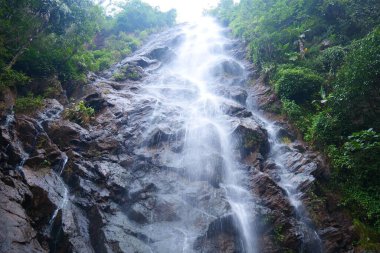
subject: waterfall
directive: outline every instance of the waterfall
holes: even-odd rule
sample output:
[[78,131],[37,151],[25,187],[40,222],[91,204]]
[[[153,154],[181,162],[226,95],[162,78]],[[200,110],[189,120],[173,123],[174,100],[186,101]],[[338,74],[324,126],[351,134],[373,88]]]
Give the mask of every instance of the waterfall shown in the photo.
[[53,213],[53,214],[49,221],[47,230],[49,234],[51,232],[54,222],[58,214],[59,210],[63,209],[66,205],[68,201],[68,190],[66,185],[61,177],[64,170],[68,161],[68,156],[63,151],[62,155],[62,159],[58,167],[58,173],[56,173],[58,177],[58,180],[63,188],[63,193],[62,200]]
[[298,228],[302,236],[302,244],[299,252],[306,252],[319,253],[323,252],[322,246],[322,242],[316,230],[309,217],[301,199],[300,199],[303,193],[297,188],[301,185],[301,182],[304,182],[308,179],[302,177],[311,177],[310,175],[304,174],[297,174],[288,170],[284,162],[284,157],[286,153],[283,148],[287,145],[283,144],[279,138],[279,128],[274,123],[269,121],[262,117],[261,118],[265,123],[265,124],[269,134],[269,140],[271,144],[271,156],[274,161],[280,170],[279,175],[280,179],[278,183],[280,187],[284,189],[292,206],[294,207],[298,222]]
[[[167,166],[181,169],[191,184],[207,182],[214,187],[216,194],[221,194],[227,203],[228,208],[227,212],[218,217],[206,209],[197,209],[201,212],[205,213],[208,219],[218,219],[222,230],[223,224],[222,220],[228,220],[230,216],[233,223],[228,230],[235,230],[238,252],[255,253],[258,248],[255,238],[254,219],[255,210],[253,197],[245,185],[248,176],[239,164],[232,133],[236,126],[223,109],[226,102],[231,101],[217,93],[223,85],[229,85],[229,77],[224,76],[223,63],[232,62],[235,69],[244,79],[245,74],[241,65],[226,54],[224,48],[229,42],[223,34],[224,30],[213,19],[204,17],[195,24],[183,26],[184,40],[180,47],[175,51],[176,56],[174,60],[152,75],[145,83],[140,102],[148,100],[155,101],[154,111],[150,117],[149,126],[144,135],[147,139],[153,135],[157,128],[171,122],[172,127],[177,129],[177,136],[183,136],[184,142],[177,152],[168,151],[162,155],[162,163]],[[192,218],[185,218],[188,214],[182,213],[181,218],[184,224],[180,224],[178,229],[183,237],[182,252],[192,252],[190,245],[196,240],[194,224],[188,224]],[[162,129],[158,137],[162,141],[164,133],[171,130]]]

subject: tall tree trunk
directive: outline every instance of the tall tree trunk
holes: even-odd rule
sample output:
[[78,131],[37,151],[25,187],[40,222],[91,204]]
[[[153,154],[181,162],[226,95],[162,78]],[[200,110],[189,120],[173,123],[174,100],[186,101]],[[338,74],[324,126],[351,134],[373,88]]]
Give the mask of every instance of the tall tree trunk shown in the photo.
[[29,47],[33,40],[33,38],[30,38],[27,43],[24,44],[13,57],[11,61],[9,63],[5,68],[6,70],[10,70],[15,64],[19,58],[19,57],[23,55],[24,53],[28,48]]
[[[19,49],[10,62],[5,68],[7,70],[11,69],[16,63],[20,57],[21,56],[22,56],[31,44],[33,41],[35,39],[47,29],[49,24],[50,18],[50,14],[51,10],[50,10],[47,18],[44,18],[44,20],[40,27],[37,28],[30,36],[27,42]],[[59,9],[64,3],[64,1],[61,1],[59,5],[55,7],[55,9]],[[42,18],[43,18],[41,15],[39,16]]]

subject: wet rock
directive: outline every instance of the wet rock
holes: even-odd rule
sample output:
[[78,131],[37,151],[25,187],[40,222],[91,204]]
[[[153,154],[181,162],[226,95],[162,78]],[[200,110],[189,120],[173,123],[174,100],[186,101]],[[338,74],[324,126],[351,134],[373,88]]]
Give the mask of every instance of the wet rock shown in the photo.
[[287,216],[292,216],[294,213],[293,207],[292,207],[287,198],[285,191],[281,188],[267,175],[263,173],[256,171],[252,177],[250,183],[254,192],[259,195],[265,206],[273,210],[281,210],[281,212]]
[[28,209],[28,213],[33,219],[39,227],[40,229],[48,223],[54,212],[56,208],[60,205],[63,200],[64,196],[65,187],[62,182],[55,173],[48,169],[36,171],[29,170],[28,168],[25,168],[24,171],[26,181],[33,195],[32,204],[31,202]]
[[53,77],[45,78],[33,78],[28,84],[27,88],[20,88],[26,90],[23,92],[31,92],[34,94],[43,95],[44,97],[57,99],[60,103],[65,104],[68,102],[67,98],[66,93],[63,88],[62,85],[57,76],[51,76]]
[[175,53],[168,47],[166,46],[163,46],[155,48],[146,54],[146,55],[148,58],[158,60],[162,62],[167,62],[171,60],[175,57]]
[[303,144],[295,142],[296,143],[292,143],[291,145],[291,149],[292,148],[296,150],[301,153],[304,153],[306,150],[306,148]]
[[247,110],[246,109],[246,108],[241,105],[240,104],[230,100],[225,100],[224,102],[223,100],[222,108],[221,108],[224,113],[231,116],[237,117],[241,117],[243,118],[252,116],[252,113]]
[[63,209],[59,211],[55,221],[53,224],[51,234],[52,239],[49,244],[50,248],[58,252],[89,253],[95,252],[92,247],[89,235],[89,222],[86,216],[87,212],[78,208],[74,205],[69,204]]
[[143,69],[139,66],[137,66],[127,63],[121,68],[115,72],[112,79],[119,82],[128,80],[137,81],[142,79],[145,75],[145,73]]
[[232,60],[224,60],[224,61],[217,63],[217,65],[211,71],[214,76],[226,76],[224,75],[231,76],[240,76],[244,74],[244,71],[242,67],[236,61]]
[[0,130],[2,130],[0,136],[0,151],[1,149],[0,156],[0,167],[4,170],[11,170],[15,169],[15,165],[20,163],[22,159],[23,155],[21,148],[20,150],[20,145],[19,145],[13,141],[13,137],[7,130],[3,129]]
[[96,253],[101,252],[107,252],[107,249],[105,236],[103,231],[102,230],[105,224],[105,220],[103,216],[98,207],[94,206],[94,207],[90,208],[88,213],[89,221],[89,232],[91,243]]
[[346,231],[346,233],[342,233],[342,227],[338,225],[334,226],[333,226],[322,229],[319,233],[322,239],[325,243],[324,248],[325,252],[329,253],[338,252],[345,248],[348,243],[348,242],[352,240],[350,234],[352,234],[352,231]]
[[261,127],[256,121],[250,118],[244,118],[237,121],[237,126],[232,134],[237,138],[240,148],[240,153],[243,158],[247,157],[249,155],[254,152],[258,152],[262,154],[266,154],[269,150],[268,136],[266,130]]
[[236,101],[242,104],[245,104],[246,100],[248,96],[248,95],[247,91],[244,90],[239,87],[233,87],[229,93],[229,96]]
[[156,129],[151,132],[149,140],[147,142],[148,147],[153,147],[163,143],[169,141],[171,135],[169,129]]
[[163,145],[164,143],[169,142],[177,142],[181,140],[184,135],[184,131],[180,129],[176,130],[176,131],[167,127],[163,126],[161,126],[154,129],[149,133],[149,137],[144,142],[147,146],[151,148],[154,147],[159,147]]
[[310,175],[315,172],[318,168],[318,161],[314,159],[307,154],[303,154],[298,152],[290,152],[284,153],[282,158],[284,161],[285,166],[291,171],[297,173],[302,173],[305,175]]
[[280,128],[280,129],[277,134],[277,138],[288,141],[293,141],[297,138],[290,132],[291,131],[285,128]]
[[258,79],[252,87],[252,95],[254,96],[258,109],[263,110],[270,113],[278,113],[281,111],[281,107],[280,100],[279,100],[271,86],[267,85],[266,86],[266,81],[264,77],[262,77]]
[[137,58],[132,61],[132,63],[134,63],[138,66],[143,67],[141,68],[145,68],[153,64],[157,63],[157,61],[156,60],[152,60],[146,57],[142,56],[138,56]]
[[27,116],[22,115],[22,116],[16,118],[16,129],[15,129],[19,139],[24,143],[24,149],[28,152],[32,152],[34,148],[36,140],[41,131],[37,125],[37,124],[35,120]]
[[205,155],[199,158],[202,161],[198,162],[202,165],[204,165],[196,175],[203,180],[209,181],[210,184],[214,187],[218,188],[223,179],[223,175],[225,171],[225,163],[223,157],[222,157],[218,154],[212,154],[208,155]]
[[185,39],[186,35],[185,37],[185,34],[181,33],[182,34],[179,34],[169,41],[168,44],[172,47],[176,47],[180,45]]
[[130,207],[127,213],[128,218],[140,224],[147,223],[150,215],[150,210],[138,203],[137,203]]
[[84,101],[85,101],[86,106],[93,108],[96,112],[98,112],[107,107],[112,106],[112,104],[111,104],[103,98],[101,94],[97,92],[89,95],[85,97]]
[[87,146],[85,138],[88,134],[88,131],[83,128],[79,125],[75,123],[65,120],[58,121],[52,122],[48,124],[47,131],[49,135],[55,143],[63,149],[67,149],[69,147],[83,147]]
[[204,236],[197,238],[193,246],[195,250],[203,252],[212,253],[220,252],[227,253],[239,252],[241,250],[241,246],[236,239],[238,233],[237,229],[234,224],[233,215],[229,214],[231,215],[226,215],[215,220],[208,226],[208,229]]
[[62,104],[55,99],[45,99],[43,108],[41,109],[38,115],[38,121],[41,122],[43,127],[45,122],[55,120],[59,118],[64,109]]
[[178,215],[177,212],[177,208],[176,204],[170,202],[162,199],[161,198],[157,200],[157,201],[154,208],[153,220],[151,221],[156,222],[160,222],[167,221],[169,222],[178,221],[181,219]]
[[0,223],[2,224],[0,227],[0,252],[18,253],[39,252],[48,252],[48,250],[43,248],[41,244],[37,239],[37,232],[32,226],[33,223],[27,214],[23,206],[27,199],[31,199],[32,194],[25,185],[21,183],[21,182],[10,177],[5,176],[0,172]]

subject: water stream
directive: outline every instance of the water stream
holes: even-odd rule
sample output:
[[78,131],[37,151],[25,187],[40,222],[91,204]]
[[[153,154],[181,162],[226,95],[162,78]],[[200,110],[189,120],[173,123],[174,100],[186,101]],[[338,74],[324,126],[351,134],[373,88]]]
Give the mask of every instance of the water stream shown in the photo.
[[[221,88],[233,85],[240,85],[242,80],[247,79],[243,64],[231,57],[224,49],[232,42],[224,36],[225,30],[210,18],[204,18],[194,24],[184,26],[185,38],[183,44],[175,51],[176,55],[174,60],[152,75],[144,84],[144,92],[140,99],[140,103],[147,100],[154,101],[154,111],[149,118],[149,127],[144,132],[144,138],[149,138],[159,125],[165,125],[164,129],[158,134],[158,138],[164,138],[162,133],[169,131],[164,123],[171,122],[169,125],[177,130],[176,135],[184,137],[184,142],[180,145],[179,152],[164,152],[161,158],[163,164],[175,168],[183,168],[189,181],[207,181],[221,193],[228,204],[238,239],[237,251],[248,253],[260,252],[255,229],[255,212],[257,208],[253,194],[248,189],[246,181],[250,178],[240,164],[236,144],[232,133],[236,127],[236,122],[225,112],[226,105],[235,102],[220,95]],[[303,241],[299,252],[322,252],[322,243],[301,201],[301,193],[298,188],[310,175],[301,173],[297,174],[288,170],[283,160],[284,146],[278,138],[278,129],[274,123],[265,119],[255,108],[250,107],[253,117],[257,118],[268,132],[271,151],[269,155],[279,168],[278,174],[280,179],[278,185],[285,190],[290,203],[294,207],[298,224],[298,229]],[[196,232],[191,228],[190,219],[176,228],[183,236],[182,252],[192,252]],[[207,219],[216,216],[207,210],[199,210],[207,214]],[[233,78],[237,73],[240,79]],[[188,214],[182,213],[182,218]]]
[[290,203],[293,207],[295,211],[297,222],[298,220],[298,230],[302,238],[302,243],[299,252],[321,253],[323,250],[322,242],[313,223],[310,218],[304,205],[301,198],[303,194],[299,189],[302,183],[309,181],[313,181],[313,176],[307,173],[307,171],[303,173],[298,173],[289,169],[286,165],[287,154],[292,150],[288,144],[284,143],[280,136],[281,127],[277,125],[275,121],[271,121],[265,118],[265,116],[261,112],[257,110],[254,99],[251,97],[247,102],[248,106],[254,114],[255,117],[262,121],[264,126],[268,132],[268,137],[270,145],[270,153],[268,158],[272,160],[276,164],[278,179],[276,179],[278,185],[285,191]]
[[[224,30],[210,18],[205,18],[193,25],[184,25],[185,39],[182,45],[175,51],[176,57],[174,61],[167,65],[146,81],[142,101],[147,99],[156,101],[154,111],[150,117],[150,127],[144,132],[147,139],[151,134],[162,122],[172,121],[178,136],[183,136],[184,141],[179,152],[168,152],[163,155],[162,162],[168,166],[176,168],[184,168],[184,172],[187,176],[189,181],[209,182],[229,205],[229,211],[226,215],[231,215],[236,230],[239,238],[237,247],[240,252],[251,253],[257,252],[257,246],[253,224],[255,205],[253,197],[245,185],[247,178],[246,171],[242,170],[237,160],[234,143],[231,133],[236,125],[222,109],[227,99],[217,94],[217,90],[228,82],[221,82],[218,73],[223,62],[234,60],[224,52],[224,46],[230,42],[223,35]],[[191,246],[196,238],[193,224],[177,228],[183,236],[182,252],[193,252]],[[206,219],[212,219],[216,216],[208,210],[197,209],[206,214]],[[242,69],[238,62],[234,62],[238,69]]]
[[48,232],[50,233],[51,230],[55,220],[58,214],[59,210],[63,209],[66,205],[68,201],[68,190],[66,185],[61,177],[62,174],[65,168],[68,161],[68,156],[63,151],[62,155],[62,159],[59,165],[57,174],[60,183],[63,188],[63,193],[62,200],[53,213],[53,214],[49,221],[48,226]]

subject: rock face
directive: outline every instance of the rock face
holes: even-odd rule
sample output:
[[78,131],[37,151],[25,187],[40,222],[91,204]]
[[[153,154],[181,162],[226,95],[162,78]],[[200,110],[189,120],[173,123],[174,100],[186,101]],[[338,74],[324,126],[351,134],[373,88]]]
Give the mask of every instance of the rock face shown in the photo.
[[241,147],[240,148],[240,153],[242,158],[245,158],[255,152],[261,154],[259,155],[265,154],[264,155],[268,153],[269,149],[268,136],[266,130],[262,128],[262,127],[258,122],[251,118],[243,118],[240,119],[236,128],[233,133],[236,137],[235,138],[238,142],[237,146]]
[[[96,117],[86,128],[63,118],[63,106],[56,100],[48,99],[44,108],[33,116],[2,114],[0,145],[0,252],[76,252],[81,253],[126,252],[243,252],[242,233],[236,222],[236,217],[226,196],[226,187],[223,182],[227,160],[221,155],[222,141],[198,143],[200,152],[196,154],[197,158],[189,161],[179,155],[187,150],[186,140],[190,131],[183,125],[184,119],[176,106],[161,106],[163,97],[146,96],[145,84],[156,80],[162,68],[176,58],[175,49],[185,39],[180,26],[160,34],[133,55],[95,79],[84,92],[82,100],[96,110]],[[239,173],[246,175],[245,184],[255,200],[249,212],[255,214],[255,220],[246,220],[255,224],[257,241],[257,252],[294,252],[307,247],[295,206],[282,184],[281,167],[274,161],[270,132],[262,121],[246,105],[247,98],[261,95],[257,93],[262,87],[252,91],[241,85],[248,80],[243,64],[230,60],[218,62],[213,73],[223,85],[214,88],[222,101],[219,109],[230,124],[230,134],[236,142],[233,147]],[[349,252],[353,234],[344,216],[337,219],[340,209],[315,197],[315,178],[323,178],[327,173],[323,160],[295,138],[285,123],[281,123],[279,134],[291,138],[291,143],[282,146],[281,157],[284,165],[288,168],[291,182],[295,183],[310,220],[321,239],[325,252]],[[197,98],[199,91],[195,89],[171,90],[162,89],[162,94],[179,97],[184,100]],[[195,122],[201,127],[195,131],[200,137],[209,137],[220,130],[208,122]],[[231,55],[239,56],[243,54],[237,42],[225,47]],[[205,167],[198,171],[189,171],[184,168],[185,163],[196,164],[200,159]],[[181,82],[185,84],[190,81],[168,77],[166,83]],[[115,81],[115,74],[123,71],[124,77]],[[138,76],[132,76],[130,70],[138,71]]]

